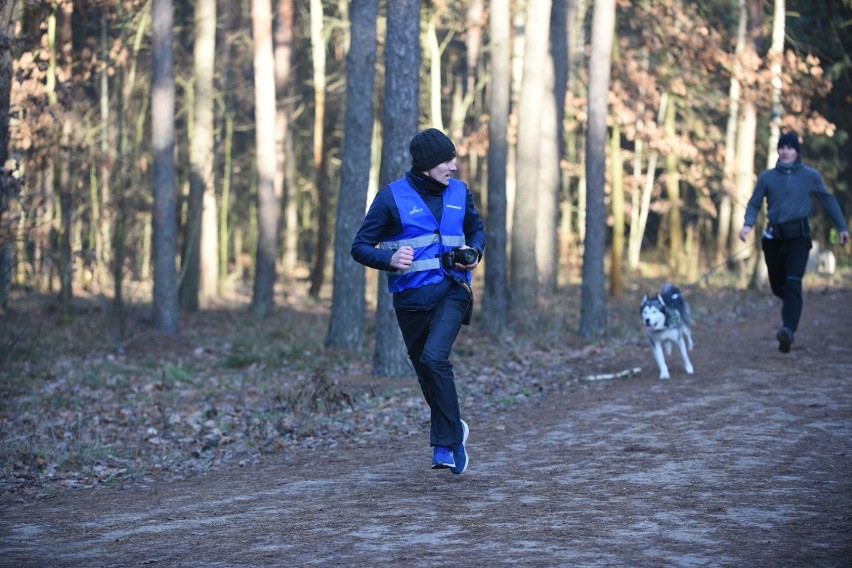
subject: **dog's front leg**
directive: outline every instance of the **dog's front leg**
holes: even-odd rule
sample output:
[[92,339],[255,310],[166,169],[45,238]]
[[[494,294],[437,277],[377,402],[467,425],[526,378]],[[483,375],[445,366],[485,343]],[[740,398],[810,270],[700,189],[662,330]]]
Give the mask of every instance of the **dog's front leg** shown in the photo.
[[660,370],[659,379],[669,379],[670,377],[669,371],[664,356],[662,342],[652,342],[653,347],[653,351],[654,357],[657,363]]
[[693,366],[688,356],[687,346],[683,336],[680,336],[678,343],[679,349],[683,359],[685,370],[687,374],[693,374],[694,370]]

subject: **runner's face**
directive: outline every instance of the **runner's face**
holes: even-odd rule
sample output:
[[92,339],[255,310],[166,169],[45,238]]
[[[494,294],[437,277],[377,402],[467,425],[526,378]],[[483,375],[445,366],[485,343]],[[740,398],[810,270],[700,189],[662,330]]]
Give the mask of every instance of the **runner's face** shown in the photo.
[[449,185],[449,181],[455,171],[457,171],[456,158],[454,157],[449,160],[430,169],[425,173],[430,177],[438,181],[444,185]]
[[798,152],[793,148],[789,146],[785,145],[778,149],[779,156],[779,160],[783,163],[788,164],[794,162],[798,156]]

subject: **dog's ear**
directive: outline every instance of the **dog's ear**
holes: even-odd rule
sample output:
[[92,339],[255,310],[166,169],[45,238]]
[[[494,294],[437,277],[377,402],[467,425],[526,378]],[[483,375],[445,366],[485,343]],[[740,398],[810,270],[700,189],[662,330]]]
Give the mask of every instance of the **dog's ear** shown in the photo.
[[643,298],[642,303],[646,303],[648,300],[648,294],[646,293]]
[[664,307],[666,304],[661,294],[657,294],[657,299]]

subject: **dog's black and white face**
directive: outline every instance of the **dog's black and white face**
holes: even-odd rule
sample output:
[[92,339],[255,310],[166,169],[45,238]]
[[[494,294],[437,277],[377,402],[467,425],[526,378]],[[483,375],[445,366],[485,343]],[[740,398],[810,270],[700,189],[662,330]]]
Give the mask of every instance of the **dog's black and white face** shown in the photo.
[[650,298],[646,295],[643,300],[641,307],[641,315],[643,323],[647,331],[660,331],[666,329],[666,322],[665,305],[659,295],[655,298]]

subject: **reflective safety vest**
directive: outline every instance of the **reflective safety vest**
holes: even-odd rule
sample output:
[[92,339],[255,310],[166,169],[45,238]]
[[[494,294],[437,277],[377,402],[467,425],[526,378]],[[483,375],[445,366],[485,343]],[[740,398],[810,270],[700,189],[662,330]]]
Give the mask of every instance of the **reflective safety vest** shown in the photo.
[[440,225],[422,198],[405,178],[389,184],[398,209],[402,225],[401,232],[388,241],[378,243],[381,249],[395,251],[407,245],[414,249],[414,261],[408,269],[388,273],[388,288],[391,293],[420,287],[427,284],[437,283],[450,274],[462,279],[469,284],[471,280],[471,272],[442,268],[441,263],[441,254],[466,244],[463,226],[466,207],[467,193],[465,184],[451,177],[449,185],[443,194],[443,209]]

